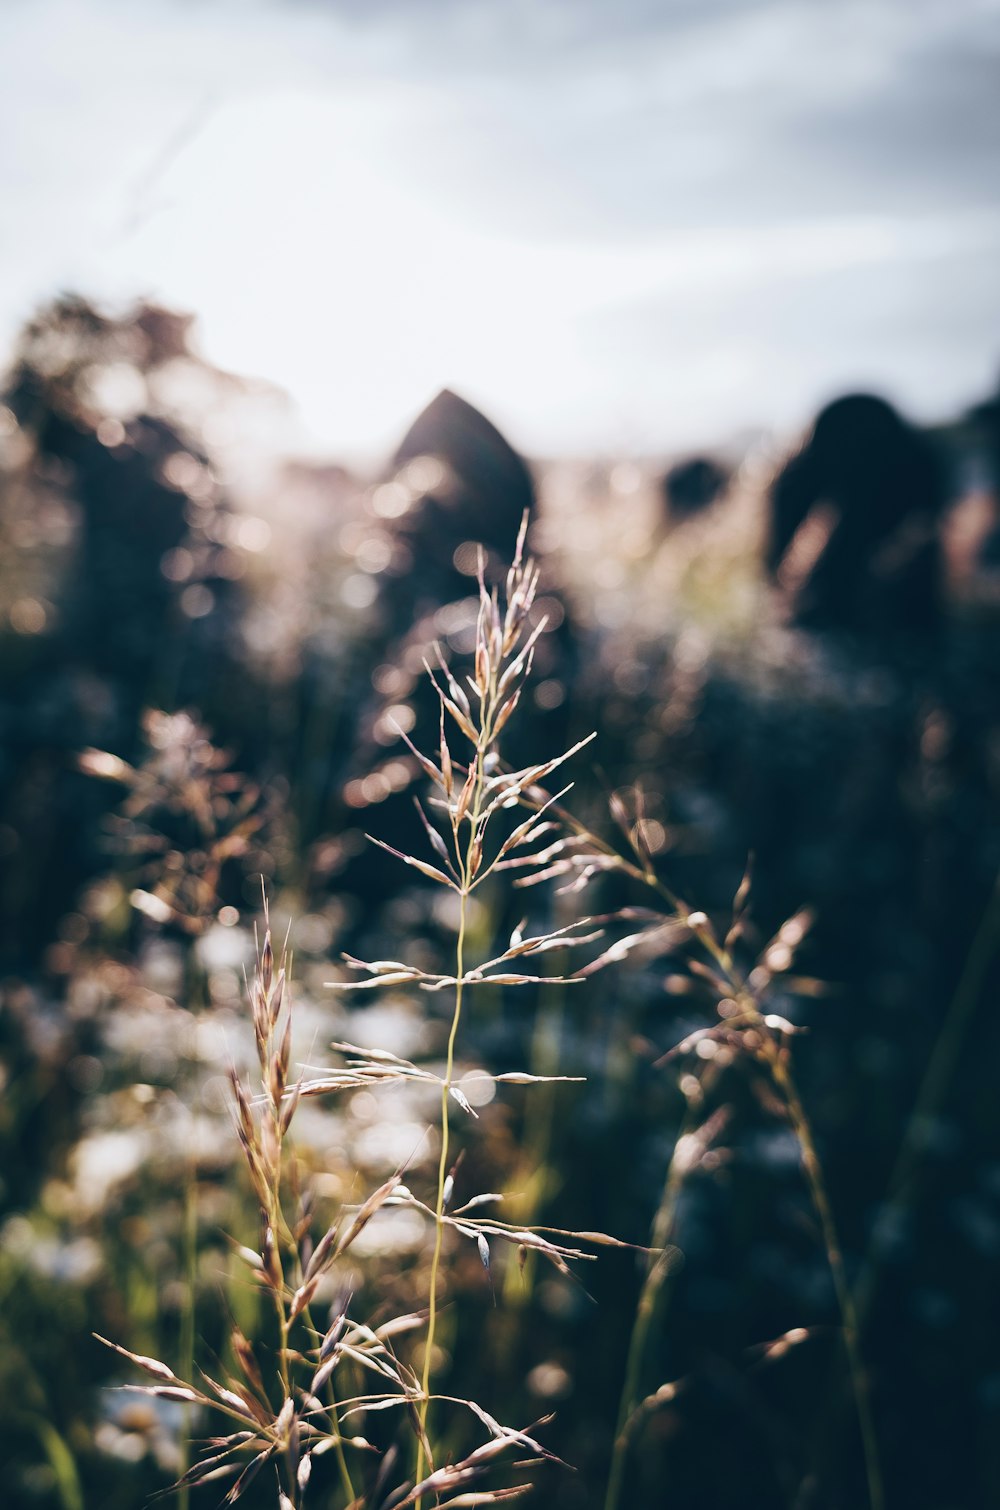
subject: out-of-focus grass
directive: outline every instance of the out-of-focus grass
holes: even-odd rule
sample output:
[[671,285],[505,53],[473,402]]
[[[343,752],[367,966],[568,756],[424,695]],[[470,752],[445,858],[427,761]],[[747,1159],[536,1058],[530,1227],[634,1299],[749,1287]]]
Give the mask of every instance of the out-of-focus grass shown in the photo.
[[[342,1008],[321,991],[341,948],[442,970],[456,943],[456,911],[364,856],[362,829],[393,837],[417,773],[391,721],[427,733],[419,641],[392,642],[387,604],[412,588],[379,563],[395,526],[372,489],[299,471],[270,494],[229,498],[195,458],[175,495],[192,518],[194,576],[177,583],[169,668],[128,692],[138,709],[220,655],[211,737],[262,796],[268,821],[217,869],[206,906],[172,904],[195,893],[226,815],[206,839],[179,798],[172,812],[122,811],[127,788],[59,784],[79,749],[111,743],[136,767],[146,758],[136,720],[125,749],[113,675],[65,668],[58,626],[71,595],[77,515],[67,475],[31,472],[26,430],[3,455],[4,564],[5,750],[20,757],[0,836],[31,816],[38,841],[4,857],[5,916],[55,876],[82,873],[66,836],[86,834],[82,884],[53,921],[43,958],[3,985],[2,1221],[4,1457],[24,1504],[129,1507],[178,1471],[181,1413],[124,1407],[104,1386],[127,1376],[88,1339],[92,1329],[180,1365],[185,1317],[194,1314],[197,1357],[225,1356],[230,1318],[249,1336],[267,1325],[222,1233],[257,1241],[240,1192],[223,1083],[230,1057],[245,1067],[253,1050],[241,992],[262,871],[268,878],[276,936],[295,921],[298,1057],[337,1037],[421,1057],[443,1055],[448,1020],[439,997]],[[767,458],[752,458],[708,515],[666,531],[652,466],[547,467],[533,539],[562,619],[533,717],[557,721],[569,744],[596,725],[600,744],[573,797],[588,824],[607,833],[607,794],[643,782],[642,832],[658,873],[715,919],[724,918],[751,846],[759,945],[804,902],[820,910],[801,965],[829,987],[786,986],[779,1009],[810,1032],[795,1039],[797,1077],[842,1238],[847,1276],[874,1275],[865,1343],[891,1493],[918,1507],[988,1498],[999,1472],[983,1442],[996,1413],[996,1380],[984,1324],[1000,1240],[991,991],[994,949],[980,943],[958,998],[966,1025],[919,1127],[910,1122],[924,1072],[997,874],[995,643],[987,622],[961,624],[932,667],[901,667],[789,633],[776,624],[756,566]],[[679,951],[636,955],[587,984],[487,1002],[471,1024],[459,1076],[520,1066],[588,1075],[587,1088],[559,1085],[481,1105],[464,1166],[477,1188],[503,1189],[520,1219],[647,1240],[666,1183],[682,1265],[670,1273],[670,1310],[644,1334],[640,1394],[681,1382],[640,1419],[630,1449],[625,1500],[688,1506],[785,1504],[811,1476],[821,1505],[861,1502],[860,1455],[836,1339],[837,1307],[786,1114],[751,1065],[724,1057],[654,1068],[657,1058],[707,1020]],[[477,1398],[486,1375],[504,1420],[557,1413],[548,1438],[579,1470],[545,1478],[543,1494],[563,1510],[601,1504],[644,1265],[609,1253],[584,1292],[527,1266],[504,1272],[495,1312],[475,1253],[457,1261],[439,1332],[442,1387]],[[376,1185],[402,1163],[433,1179],[427,1096],[403,1086],[378,1101],[361,1089],[336,1110],[305,1105],[299,1124],[303,1164],[330,1200],[351,1199],[357,1177]],[[358,1301],[402,1309],[427,1288],[426,1255],[406,1213],[389,1213],[357,1255]],[[678,1185],[667,1175],[685,1114],[704,1086],[703,1123],[726,1108],[717,1156]],[[505,893],[484,887],[467,922],[477,955],[521,920]],[[230,620],[178,605],[220,557],[242,597]],[[424,631],[461,655],[470,615],[426,604]],[[604,876],[594,910],[640,904],[629,878]],[[129,906],[133,895],[168,859],[159,917]],[[562,925],[563,902],[524,892],[531,928]],[[197,1261],[185,1260],[185,1189],[195,1193]],[[906,1136],[907,1200],[885,1199]],[[765,1362],[759,1349],[801,1327],[808,1338]]]

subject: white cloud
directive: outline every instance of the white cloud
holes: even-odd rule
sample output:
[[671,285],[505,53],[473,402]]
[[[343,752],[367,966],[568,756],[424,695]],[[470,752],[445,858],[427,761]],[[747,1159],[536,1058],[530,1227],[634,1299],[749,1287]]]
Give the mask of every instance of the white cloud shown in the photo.
[[0,138],[15,148],[0,159],[6,228],[0,243],[0,332],[10,335],[30,303],[63,284],[123,297],[146,290],[200,311],[211,357],[284,383],[299,397],[312,429],[332,445],[381,443],[442,382],[465,388],[534,446],[654,444],[750,419],[787,420],[858,365],[922,407],[959,401],[990,363],[1000,324],[1000,293],[967,272],[997,247],[997,200],[990,162],[1000,115],[988,68],[997,44],[997,7],[969,0],[863,0],[825,8],[791,2],[609,8],[596,0],[317,6],[222,0],[199,6],[118,0],[36,0],[0,8]]

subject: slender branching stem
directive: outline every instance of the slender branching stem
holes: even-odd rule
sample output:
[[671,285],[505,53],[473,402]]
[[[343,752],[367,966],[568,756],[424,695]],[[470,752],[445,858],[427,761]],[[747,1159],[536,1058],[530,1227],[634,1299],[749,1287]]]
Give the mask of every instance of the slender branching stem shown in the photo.
[[[329,1404],[329,1417],[334,1443],[334,1451],[342,1484],[346,1497],[346,1504],[350,1505],[356,1500],[356,1494],[344,1451],[339,1419],[337,1412],[339,1403],[333,1374],[331,1373],[326,1385],[326,1393]],[[311,1309],[307,1303],[302,1313],[306,1326],[317,1336],[322,1335],[314,1322]]]
[[[884,1496],[876,1435],[860,1341],[858,1312],[847,1276],[828,1194],[810,1124],[791,1072],[787,1053],[764,1022],[757,998],[740,972],[727,943],[721,945],[704,917],[697,924],[685,905],[657,876],[651,862],[637,855],[642,863],[635,864],[570,818],[570,826],[587,838],[623,872],[656,892],[667,904],[678,922],[687,923],[719,972],[719,978],[737,1001],[746,1006],[746,1022],[759,1030],[759,1053],[784,1101],[798,1143],[811,1198],[820,1223],[842,1326],[846,1353],[865,1460],[865,1469],[871,1510],[883,1510]],[[626,1444],[621,1427],[629,1415],[624,1403],[634,1392],[659,1280],[655,1281],[651,1298],[647,1294],[656,1266],[647,1277],[632,1338],[622,1399],[624,1416],[620,1418],[604,1510],[615,1510],[620,1494]]]
[[877,1441],[870,1402],[867,1374],[860,1349],[859,1326],[854,1297],[847,1276],[836,1227],[810,1125],[784,1053],[770,1036],[764,1038],[763,1056],[785,1103],[800,1148],[803,1166],[814,1207],[818,1215],[842,1325],[845,1348],[862,1442],[871,1510],[882,1510],[884,1497]]
[[[818,1216],[842,1325],[845,1349],[864,1455],[866,1477],[871,1510],[883,1510],[884,1496],[877,1440],[871,1407],[867,1373],[861,1352],[859,1323],[853,1294],[848,1279],[821,1163],[814,1142],[811,1125],[800,1097],[790,1066],[787,1052],[769,1030],[760,1033],[761,1042],[760,1055],[785,1103],[799,1147],[804,1171],[814,1207]],[[710,930],[699,931],[699,938],[732,988],[737,999],[743,998],[759,1018],[759,1006],[737,971],[729,950],[718,944]]]
[[[276,1288],[272,1291],[274,1297],[279,1333],[278,1363],[282,1394],[282,1406],[291,1394],[291,1381],[289,1359],[290,1355],[289,1340],[290,1328],[284,1295],[280,1289]],[[290,1445],[285,1451],[284,1460],[287,1493],[295,1510],[298,1505],[297,1493],[298,1489],[295,1468]],[[280,1210],[278,1192],[275,1190],[275,1206]]]
[[[195,1320],[197,1285],[198,1209],[198,1172],[194,1153],[192,1148],[188,1154],[185,1173],[184,1246],[185,1289],[181,1318],[180,1341],[180,1371],[183,1378],[191,1378],[194,1372]],[[180,1451],[179,1478],[183,1478],[189,1466],[190,1409],[185,1406]],[[188,1510],[190,1499],[189,1486],[184,1484],[178,1494],[178,1510]]]
[[[665,1246],[673,1227],[684,1170],[676,1155],[671,1160],[652,1230],[652,1253],[646,1272],[632,1329],[619,1408],[614,1445],[606,1493],[604,1510],[617,1510],[621,1497],[628,1446],[628,1427],[638,1401],[642,1368],[658,1300],[671,1268],[671,1258]],[[689,1120],[685,1119],[678,1136],[678,1143],[688,1130]]]
[[332,1375],[327,1387],[330,1403],[330,1419],[335,1441],[334,1449],[342,1486],[345,1492],[347,1505],[354,1504],[356,1495],[350,1471],[344,1450],[341,1430],[337,1412],[338,1399]]
[[[473,852],[481,809],[485,754],[488,747],[492,707],[492,696],[486,698],[482,719],[483,725],[475,756],[475,788],[469,820],[470,837],[465,855],[460,858],[459,924],[456,946],[456,983],[454,1007],[447,1045],[445,1073],[441,1094],[441,1136],[435,1211],[435,1236],[429,1290],[428,1325],[424,1352],[419,1416],[421,1429],[417,1450],[417,1481],[422,1480],[431,1376],[437,1319],[437,1291],[444,1230],[445,1190],[450,1156],[450,1099],[454,1073],[455,1051],[462,1013],[468,904],[473,878]],[[458,850],[458,824],[452,833]],[[494,692],[495,679],[491,679],[490,694]],[[422,1510],[419,1500],[414,1510]]]
[[467,914],[467,893],[462,890],[458,940],[456,948],[457,980],[454,1010],[448,1042],[445,1077],[442,1085],[440,1154],[435,1212],[435,1238],[430,1277],[428,1323],[422,1370],[422,1396],[419,1409],[421,1437],[418,1443],[417,1470],[418,1481],[423,1477],[424,1455],[424,1440],[428,1413],[433,1350],[435,1343],[437,1316],[437,1291],[444,1227],[445,1186],[448,1173],[450,1096],[454,1067],[454,1051],[462,1010],[465,929]]

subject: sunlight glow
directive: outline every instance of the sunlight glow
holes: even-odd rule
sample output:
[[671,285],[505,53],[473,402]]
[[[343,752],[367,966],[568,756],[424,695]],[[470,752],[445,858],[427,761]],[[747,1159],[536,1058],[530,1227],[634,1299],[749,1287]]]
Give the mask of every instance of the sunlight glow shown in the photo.
[[[698,427],[707,405],[724,420],[727,401],[747,418],[759,372],[738,324],[727,339],[692,339],[692,322],[710,333],[726,301],[748,303],[788,279],[941,255],[971,228],[930,222],[918,228],[871,216],[808,224],[663,232],[644,241],[557,244],[484,229],[401,176],[394,147],[421,98],[342,94],[338,99],[289,93],[249,96],[216,108],[153,181],[137,189],[143,212],[114,240],[101,275],[114,288],[134,281],[137,267],[158,296],[200,312],[206,354],[234,371],[265,376],[288,389],[300,407],[306,445],[351,454],[382,452],[436,390],[450,384],[482,403],[525,444],[534,447],[595,426],[605,434],[621,415],[622,438],[644,443]],[[996,239],[998,226],[989,217],[978,228],[979,239]]]

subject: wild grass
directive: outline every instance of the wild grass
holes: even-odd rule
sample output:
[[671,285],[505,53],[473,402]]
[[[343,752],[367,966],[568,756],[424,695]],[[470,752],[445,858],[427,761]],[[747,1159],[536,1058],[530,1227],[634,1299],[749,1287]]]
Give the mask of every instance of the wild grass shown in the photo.
[[[456,1057],[465,1004],[472,991],[584,980],[584,973],[539,976],[520,963],[591,944],[604,932],[587,917],[533,935],[517,927],[500,953],[472,964],[466,956],[470,899],[488,879],[514,869],[522,885],[544,878],[554,857],[577,840],[548,815],[569,789],[546,796],[540,784],[590,741],[582,740],[561,755],[514,769],[503,760],[501,736],[518,711],[544,621],[531,622],[538,571],[523,555],[525,519],[502,594],[479,577],[480,605],[473,673],[462,683],[443,659],[428,673],[440,700],[440,740],[432,757],[410,746],[432,789],[429,814],[418,802],[431,860],[376,842],[458,901],[454,973],[433,973],[401,960],[346,960],[357,979],[331,982],[341,992],[405,987],[453,997],[443,1073],[386,1051],[337,1042],[340,1065],[293,1071],[290,958],[276,962],[265,901],[264,930],[249,991],[260,1082],[256,1091],[231,1072],[236,1128],[259,1218],[259,1244],[239,1250],[251,1277],[273,1308],[273,1355],[265,1362],[238,1328],[229,1337],[237,1375],[180,1378],[164,1363],[109,1343],[156,1381],[135,1387],[156,1398],[222,1414],[231,1429],[208,1439],[208,1448],[174,1485],[178,1491],[232,1477],[225,1503],[234,1504],[264,1469],[274,1473],[276,1503],[284,1510],[302,1507],[315,1462],[332,1453],[340,1477],[336,1503],[352,1510],[499,1503],[527,1493],[523,1468],[553,1456],[532,1431],[502,1425],[482,1403],[435,1392],[434,1372],[446,1245],[457,1238],[473,1243],[491,1287],[494,1250],[504,1248],[524,1263],[529,1251],[568,1277],[571,1263],[592,1259],[594,1246],[628,1247],[607,1234],[522,1226],[492,1214],[503,1196],[491,1191],[456,1197],[458,1162],[453,1116],[474,1112],[456,1081]],[[428,1199],[410,1187],[401,1168],[362,1201],[333,1213],[317,1229],[313,1199],[290,1142],[295,1113],[304,1099],[400,1082],[433,1086],[439,1091],[437,1181]],[[425,1307],[374,1326],[351,1316],[352,1297],[338,1291],[322,1324],[313,1310],[346,1266],[355,1240],[382,1209],[402,1206],[420,1214],[430,1226],[432,1247]],[[375,1473],[359,1471],[356,1458],[375,1451],[348,1423],[386,1411],[397,1411],[411,1440],[410,1451],[396,1442]],[[458,1411],[468,1413],[487,1435],[457,1458],[444,1459],[439,1444],[451,1438],[437,1418]],[[514,1458],[516,1481],[493,1488],[484,1483],[501,1458]],[[532,1084],[563,1078],[509,1070],[493,1077],[497,1084]],[[398,1476],[408,1459],[413,1473]]]
[[[229,1339],[235,1374],[192,1376],[193,1310],[185,1312],[187,1374],[109,1343],[155,1381],[136,1387],[197,1412],[219,1411],[227,1422],[174,1485],[182,1497],[193,1487],[231,1479],[224,1502],[234,1504],[263,1470],[271,1471],[279,1510],[301,1510],[315,1464],[331,1453],[338,1484],[324,1500],[351,1510],[499,1503],[527,1492],[522,1473],[505,1486],[484,1487],[499,1458],[552,1456],[535,1434],[501,1425],[484,1403],[438,1394],[433,1385],[447,1245],[458,1239],[474,1243],[491,1287],[494,1250],[503,1245],[524,1263],[529,1251],[564,1273],[596,1243],[625,1246],[602,1234],[569,1232],[505,1222],[492,1213],[503,1197],[487,1191],[455,1200],[461,1149],[453,1118],[473,1113],[456,1081],[457,1050],[470,992],[544,985],[564,990],[635,951],[694,943],[691,971],[714,1000],[717,1022],[688,1036],[668,1058],[686,1056],[710,1041],[763,1065],[785,1107],[820,1224],[838,1304],[864,1449],[871,1506],[882,1507],[881,1482],[854,1305],[810,1127],[791,1070],[788,1022],[767,1008],[772,979],[788,970],[809,922],[805,914],[791,919],[747,970],[736,955],[749,895],[749,873],[735,898],[731,925],[721,941],[706,915],[692,910],[661,881],[647,843],[641,799],[631,812],[614,796],[611,809],[626,849],[600,838],[563,806],[568,787],[550,793],[545,783],[587,740],[559,756],[514,769],[504,763],[502,740],[531,676],[534,644],[545,625],[531,620],[538,572],[523,556],[524,528],[501,595],[482,578],[473,670],[463,681],[443,658],[427,671],[441,704],[438,747],[428,755],[406,741],[431,787],[430,812],[418,802],[429,857],[403,853],[376,836],[373,841],[454,897],[457,913],[453,973],[435,973],[401,960],[345,960],[355,978],[330,983],[341,992],[404,988],[453,997],[442,1070],[384,1051],[337,1042],[338,1066],[293,1070],[291,962],[285,951],[276,963],[267,911],[249,992],[260,1080],[256,1091],[231,1072],[236,1129],[259,1218],[259,1244],[238,1250],[250,1277],[274,1312],[272,1354],[266,1360],[236,1326]],[[426,1198],[411,1188],[401,1168],[363,1200],[317,1219],[318,1209],[290,1140],[301,1101],[402,1081],[434,1087],[439,1095],[436,1186]],[[702,1081],[687,1075],[689,1111],[670,1160],[654,1225],[622,1385],[604,1510],[621,1507],[629,1453],[644,1418],[678,1393],[676,1383],[643,1392],[645,1363],[661,1297],[674,1264],[674,1220],[683,1182],[702,1162],[726,1122],[726,1109],[703,1116],[703,1081],[712,1075],[711,1059],[701,1058]],[[609,919],[580,918],[534,936],[516,928],[504,950],[475,964],[467,958],[470,899],[487,880],[506,878],[522,889],[553,880],[574,896],[608,872],[617,872],[651,892],[659,906],[621,909],[612,921],[639,924],[570,973],[537,975],[520,963],[595,943]],[[417,1211],[429,1225],[431,1253],[425,1305],[375,1326],[352,1316],[352,1296],[337,1285],[356,1239],[381,1210],[398,1205]],[[354,1424],[384,1411],[397,1412],[412,1446],[396,1440],[375,1473],[365,1461],[376,1451]],[[443,1458],[440,1444],[454,1440],[441,1418],[462,1410],[487,1430],[486,1439],[456,1458]],[[145,782],[86,756],[94,773],[128,781],[142,812]],[[507,1071],[496,1082],[541,1083],[566,1077]],[[147,912],[156,890],[133,897]],[[205,881],[197,877],[195,896],[202,903]]]
[[[454,970],[434,972],[403,959],[344,959],[351,977],[329,983],[339,992],[401,990],[452,997],[443,1066],[421,1064],[387,1050],[336,1042],[333,1066],[293,1066],[291,960],[286,949],[276,960],[265,897],[263,931],[249,992],[260,1085],[254,1089],[231,1071],[235,1126],[258,1218],[259,1242],[238,1247],[247,1275],[273,1313],[267,1352],[234,1327],[228,1339],[234,1372],[192,1374],[193,1311],[185,1312],[184,1377],[159,1360],[109,1344],[153,1379],[135,1388],[200,1414],[221,1413],[227,1429],[212,1436],[174,1486],[183,1498],[192,1487],[229,1481],[224,1503],[236,1503],[260,1473],[271,1473],[278,1510],[302,1510],[316,1465],[329,1455],[337,1470],[322,1502],[346,1510],[398,1510],[499,1503],[531,1491],[524,1468],[553,1457],[534,1430],[503,1426],[485,1402],[453,1397],[434,1389],[441,1309],[448,1252],[457,1241],[473,1243],[492,1291],[495,1253],[505,1249],[523,1270],[529,1253],[565,1275],[596,1246],[629,1246],[607,1235],[505,1221],[495,1213],[503,1198],[497,1191],[456,1195],[463,1147],[457,1119],[475,1115],[455,1075],[463,1023],[473,993],[543,986],[564,992],[629,955],[691,946],[690,971],[714,1005],[716,1022],[691,1033],[667,1058],[699,1054],[700,1076],[685,1075],[688,1110],[665,1177],[628,1349],[604,1506],[622,1506],[629,1457],[644,1419],[677,1394],[684,1381],[645,1388],[650,1341],[676,1255],[673,1242],[677,1204],[686,1178],[705,1163],[727,1120],[726,1107],[707,1115],[704,1091],[714,1072],[706,1044],[749,1058],[768,1075],[796,1138],[832,1276],[863,1445],[871,1510],[882,1510],[881,1479],[857,1317],[814,1139],[791,1069],[790,1025],[767,1001],[775,978],[787,973],[810,921],[804,913],[790,919],[753,962],[743,966],[739,954],[749,896],[749,871],[735,898],[731,923],[721,939],[706,914],[690,909],[661,879],[648,843],[641,797],[631,810],[615,795],[609,809],[626,844],[608,842],[575,817],[563,803],[571,787],[549,791],[549,778],[590,741],[584,738],[560,756],[513,768],[504,760],[504,732],[517,714],[544,622],[533,616],[538,570],[524,555],[524,525],[501,593],[481,576],[473,669],[463,677],[442,655],[425,669],[439,699],[439,742],[429,755],[400,733],[430,786],[429,804],[416,803],[427,842],[426,856],[403,852],[375,835],[373,842],[454,899]],[[435,1186],[424,1195],[401,1167],[360,1201],[324,1211],[294,1150],[293,1123],[302,1101],[404,1082],[433,1089],[439,1099]],[[505,881],[522,890],[553,881],[572,899],[609,873],[645,889],[656,905],[627,907],[532,934],[519,924],[505,948],[484,960],[469,960],[469,909],[480,886]],[[380,1212],[400,1207],[417,1212],[428,1228],[430,1257],[424,1302],[378,1323],[358,1318],[346,1279],[353,1244]],[[226,788],[204,810],[232,821],[218,838],[218,818],[201,821],[211,875],[199,860],[191,880],[133,893],[133,903],[148,914],[156,902],[196,929],[222,855],[232,853],[231,829],[242,844],[258,822],[256,796],[239,800]],[[145,812],[161,787],[90,752],[87,768],[130,785],[135,813]],[[610,922],[618,936],[573,970],[536,975],[528,962],[598,943]],[[401,1423],[389,1447],[376,1447],[357,1427],[388,1411]],[[454,1453],[456,1412],[470,1418],[486,1436]],[[554,1073],[507,1071],[495,1083],[542,1084],[566,1078]],[[766,1344],[767,1357],[779,1357],[804,1331]],[[198,782],[180,787],[199,820]],[[199,781],[219,783],[218,761],[210,761]],[[506,1460],[508,1483],[492,1484]]]
[[[633,1504],[863,1503],[856,1450],[864,1437],[871,1502],[881,1494],[866,1376],[871,1368],[890,1495],[921,1505],[993,1498],[964,1430],[995,1397],[995,1364],[983,1326],[997,1248],[989,1006],[1000,921],[990,820],[996,796],[991,634],[961,633],[967,667],[933,655],[918,673],[774,629],[758,566],[762,499],[745,484],[709,518],[663,535],[659,492],[649,468],[547,468],[533,532],[563,624],[533,670],[575,735],[597,725],[611,786],[642,780],[649,809],[610,800],[620,840],[581,780],[570,813],[546,779],[491,815],[483,878],[471,877],[473,822],[456,808],[472,771],[483,805],[531,723],[531,685],[490,747],[475,666],[463,662],[478,600],[487,656],[495,611],[474,596],[440,613],[432,591],[423,623],[390,653],[401,615],[381,612],[424,591],[370,489],[317,490],[312,515],[282,489],[267,552],[240,543],[268,526],[224,509],[216,476],[177,439],[192,580],[173,589],[173,632],[136,663],[127,653],[132,624],[106,615],[113,644],[76,644],[74,602],[87,600],[79,533],[91,506],[62,469],[32,463],[34,424],[16,432],[8,472],[12,571],[5,690],[14,778],[0,828],[7,954],[29,979],[0,982],[0,1206],[0,1380],[12,1494],[41,1510],[133,1510],[147,1489],[180,1477],[179,1504],[227,1494],[264,1448],[275,1449],[240,1492],[246,1504],[347,1502],[341,1453],[357,1500],[378,1508],[444,1471],[471,1475],[441,1495],[518,1494],[526,1475],[491,1458],[528,1456],[512,1438],[501,1452],[474,1402],[497,1422],[559,1411],[532,1439],[582,1467],[577,1476],[539,1462],[538,1484],[562,1510]],[[765,948],[724,921],[746,847],[762,849],[760,912],[774,922],[808,896],[822,907],[814,967],[846,986],[816,1011],[783,1003],[803,920],[794,917]],[[249,997],[268,1001],[285,964],[281,1018],[263,1060],[237,993],[264,872],[276,937],[295,918],[295,1031],[278,1108],[267,1087],[292,1009],[291,972],[263,922]],[[264,1222],[251,1164],[214,1098],[228,1050],[231,1042],[259,1156],[299,1091],[281,1142],[276,1225]],[[125,789],[110,828],[113,874],[99,856],[100,797],[77,816],[49,738],[110,742],[133,763],[93,750],[82,765]],[[425,730],[418,645],[437,632],[449,661],[434,676],[474,733],[444,707],[452,792],[440,742],[414,735],[432,772],[392,739],[389,710]],[[91,1326],[169,1362],[183,1400],[109,1396],[99,1387],[122,1360],[88,1344]],[[549,1264],[583,1243],[540,1224],[646,1235],[651,1251],[589,1267],[599,1312]],[[198,1358],[218,1387],[248,1389],[265,1415],[211,1473],[215,1448],[186,1438],[212,1427]],[[499,1070],[524,1061],[535,1078],[589,1074],[588,1087],[552,1083],[504,1093],[475,1121],[462,1103],[465,1069],[477,1059]],[[501,959],[588,910],[612,936],[553,978],[558,953]],[[396,1175],[399,1183],[320,1278],[308,1314],[289,1315],[318,1246],[346,1236],[367,1199]],[[407,851],[402,887],[379,893],[354,824],[363,805],[374,834]],[[394,827],[412,773],[431,783],[426,846]],[[353,994],[316,1004],[332,940],[355,951]],[[344,1306],[330,1396],[307,1403],[325,1338]],[[151,541],[119,580],[162,589],[161,548]],[[496,850],[533,811],[550,830],[500,858]],[[241,604],[208,575],[218,559],[249,575]],[[147,715],[143,756],[138,708],[166,697],[203,711]],[[749,1488],[744,1470],[759,1446],[777,1492]],[[221,596],[209,619],[187,620],[183,601],[210,588]],[[496,988],[475,977],[537,967],[539,983]],[[299,1438],[280,1431],[283,1353]],[[252,778],[241,778],[199,723],[204,714]],[[753,1409],[773,1434],[761,1445],[737,1440]],[[534,1359],[565,1383],[562,1395],[531,1383]],[[247,1381],[240,1336],[258,1364],[267,1404]],[[280,1288],[264,1272],[268,1224],[278,1249]],[[364,1326],[381,1341],[403,1384],[387,1379]],[[511,931],[522,881],[532,922]],[[374,536],[393,567],[369,572]],[[727,1369],[732,1411],[712,1391]],[[812,1017],[812,1042],[789,1028]],[[581,985],[597,966],[628,965]],[[400,1015],[420,1030],[394,1038]],[[669,1064],[651,1062],[682,1036]]]
[[[630,814],[619,796],[611,797],[611,813],[625,841],[627,853],[603,840],[558,807],[558,798],[544,796],[536,811],[553,811],[569,832],[546,855],[545,878],[562,878],[564,888],[580,891],[599,873],[621,872],[653,894],[668,910],[642,916],[642,929],[620,940],[585,969],[593,970],[679,930],[696,946],[690,966],[714,1004],[718,1023],[692,1033],[664,1058],[688,1057],[701,1046],[722,1045],[762,1066],[777,1092],[798,1145],[801,1165],[817,1217],[840,1316],[843,1341],[862,1443],[870,1510],[882,1510],[884,1495],[878,1447],[861,1344],[858,1305],[847,1274],[835,1220],[813,1134],[793,1073],[790,1040],[796,1029],[787,1019],[770,1009],[768,999],[775,979],[788,972],[812,920],[806,910],[788,919],[748,968],[742,968],[736,950],[744,931],[752,886],[749,865],[734,899],[730,925],[721,940],[706,913],[692,910],[659,879],[646,839],[641,791]],[[698,1126],[690,1112],[675,1145],[653,1227],[649,1263],[633,1324],[604,1510],[619,1510],[623,1488],[626,1457],[638,1414],[658,1402],[638,1399],[638,1385],[657,1300],[671,1268],[670,1240],[679,1189],[687,1174],[701,1163],[721,1125],[718,1113]],[[668,1387],[658,1399],[674,1398]],[[781,1356],[773,1343],[771,1356]]]

